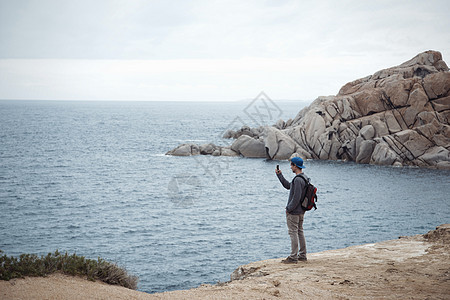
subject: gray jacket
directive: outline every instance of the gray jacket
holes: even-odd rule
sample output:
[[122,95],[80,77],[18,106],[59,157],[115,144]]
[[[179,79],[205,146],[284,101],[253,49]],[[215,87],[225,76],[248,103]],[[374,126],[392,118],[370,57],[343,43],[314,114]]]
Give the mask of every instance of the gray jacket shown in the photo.
[[[291,183],[286,180],[282,174],[277,174],[278,178],[283,186],[284,187],[290,190],[288,201],[286,207],[286,211],[290,214],[297,215],[305,213],[301,206],[301,198],[305,188],[306,182],[298,175],[295,176]],[[301,173],[308,181],[309,179],[305,174]]]

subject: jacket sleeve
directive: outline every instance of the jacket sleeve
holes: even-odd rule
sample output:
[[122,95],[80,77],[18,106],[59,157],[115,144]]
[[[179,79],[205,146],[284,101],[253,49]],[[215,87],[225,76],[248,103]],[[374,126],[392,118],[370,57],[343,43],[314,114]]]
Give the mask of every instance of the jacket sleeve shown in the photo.
[[293,211],[297,208],[301,201],[302,194],[304,189],[305,183],[303,179],[298,177],[295,177],[292,183],[293,195],[286,208],[287,212],[289,213]]
[[278,174],[277,175],[277,176],[279,180],[283,186],[284,188],[289,189],[290,189],[290,183],[286,180],[282,174],[282,173]]

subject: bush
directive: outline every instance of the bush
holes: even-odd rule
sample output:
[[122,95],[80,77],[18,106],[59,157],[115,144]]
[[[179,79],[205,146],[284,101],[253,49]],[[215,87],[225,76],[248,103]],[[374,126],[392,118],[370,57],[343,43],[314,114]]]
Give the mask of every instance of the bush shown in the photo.
[[19,258],[13,257],[9,257],[0,250],[0,280],[9,280],[15,278],[22,278],[26,276],[45,276],[57,272],[61,272],[64,274],[75,276],[85,276],[90,280],[100,280],[109,284],[118,285],[132,289],[136,289],[138,280],[137,276],[129,275],[126,270],[113,263],[108,262],[100,258],[96,260],[88,259],[82,256],[78,256],[75,254],[69,255],[66,251],[63,255],[57,250],[53,253],[49,253],[45,256],[38,257],[36,254],[22,254]]

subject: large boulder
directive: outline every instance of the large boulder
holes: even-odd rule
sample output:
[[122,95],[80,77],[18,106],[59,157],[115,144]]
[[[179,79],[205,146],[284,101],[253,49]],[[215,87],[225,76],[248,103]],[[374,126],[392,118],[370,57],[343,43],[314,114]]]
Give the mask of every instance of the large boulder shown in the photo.
[[258,158],[266,158],[266,153],[265,144],[263,140],[258,138],[254,138],[247,135],[241,135],[231,146],[231,150],[235,151],[245,157]]
[[200,153],[200,148],[198,145],[189,143],[185,143],[187,144],[182,144],[177,147],[174,149],[167,152],[166,155],[179,156],[184,156],[199,155]]
[[393,165],[396,161],[400,161],[400,159],[396,152],[395,152],[391,149],[387,143],[383,142],[379,142],[375,147],[372,154],[370,159],[370,163],[380,165]]
[[420,158],[430,165],[438,165],[442,167],[450,167],[450,153],[448,149],[438,146],[440,147],[434,147],[427,150]]
[[213,145],[215,144],[209,143],[211,144],[207,144],[201,145],[199,146],[200,154],[205,155],[209,155],[213,154],[214,151],[217,150],[217,146]]
[[265,145],[266,153],[269,159],[281,160],[285,159],[289,159],[293,153],[295,153],[296,148],[296,144],[294,140],[288,135],[277,129],[273,127],[267,127],[265,134]]
[[239,153],[233,150],[229,147],[222,147],[219,155],[224,156],[239,156]]

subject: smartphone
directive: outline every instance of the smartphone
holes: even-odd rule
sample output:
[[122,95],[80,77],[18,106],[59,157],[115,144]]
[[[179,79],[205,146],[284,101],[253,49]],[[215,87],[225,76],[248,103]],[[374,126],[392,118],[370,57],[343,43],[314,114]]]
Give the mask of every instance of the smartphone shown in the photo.
[[277,170],[279,170],[279,165],[276,166]]

